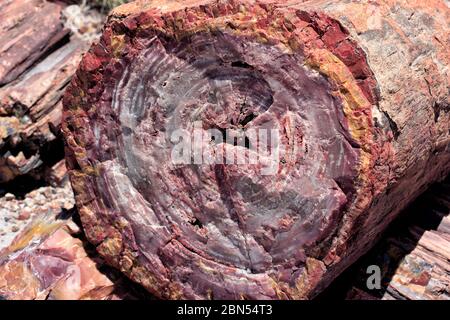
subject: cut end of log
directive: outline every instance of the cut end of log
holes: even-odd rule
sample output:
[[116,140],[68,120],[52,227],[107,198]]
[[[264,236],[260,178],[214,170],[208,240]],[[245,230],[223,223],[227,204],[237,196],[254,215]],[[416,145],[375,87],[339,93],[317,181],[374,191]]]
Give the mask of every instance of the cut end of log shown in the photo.
[[[333,236],[349,211],[356,215],[364,210],[385,185],[388,178],[387,165],[391,159],[391,129],[377,108],[377,84],[364,53],[339,22],[324,14],[268,5],[231,2],[181,8],[149,5],[138,2],[118,9],[111,15],[100,42],[87,53],[64,99],[65,114],[63,128],[67,143],[67,156],[72,183],[88,238],[109,261],[152,292],[163,298],[270,299],[307,297],[326,270],[324,259],[329,265]],[[174,161],[178,142],[187,138],[194,145],[180,161]],[[260,132],[268,133],[267,153],[259,153],[265,143]],[[195,136],[201,137],[201,152],[195,146]],[[254,155],[258,162],[250,163]]]

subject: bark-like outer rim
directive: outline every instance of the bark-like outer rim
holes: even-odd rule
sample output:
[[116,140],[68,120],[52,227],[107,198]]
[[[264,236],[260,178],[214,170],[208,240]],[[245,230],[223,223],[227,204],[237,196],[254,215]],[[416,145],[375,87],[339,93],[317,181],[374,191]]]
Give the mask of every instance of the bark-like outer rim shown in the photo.
[[[305,269],[294,287],[274,280],[273,286],[279,298],[301,298],[309,295],[327,269],[326,265],[331,265],[339,261],[341,252],[345,252],[346,241],[349,236],[345,232],[356,218],[370,207],[371,201],[387,185],[387,176],[377,165],[377,161],[391,159],[390,146],[390,133],[374,127],[372,111],[376,106],[376,82],[370,92],[363,92],[346,64],[335,55],[332,48],[323,43],[321,37],[326,30],[321,23],[334,23],[339,25],[346,34],[348,40],[359,54],[363,52],[336,21],[323,14],[290,9],[279,10],[275,5],[240,4],[233,1],[227,4],[218,3],[161,14],[158,8],[142,8],[128,15],[125,8],[115,10],[109,18],[99,44],[94,45],[86,55],[64,98],[64,113],[63,130],[66,140],[67,159],[71,180],[76,196],[76,200],[87,236],[109,263],[117,267],[133,280],[139,282],[152,292],[164,298],[179,298],[183,295],[175,283],[158,283],[147,270],[140,266],[133,251],[122,239],[132,237],[132,231],[128,230],[124,221],[118,221],[112,227],[99,220],[92,205],[94,191],[89,189],[90,182],[98,173],[87,157],[85,149],[89,142],[87,114],[95,111],[95,104],[103,91],[102,80],[108,67],[112,65],[128,50],[139,50],[139,43],[135,42],[135,49],[128,46],[130,39],[145,37],[157,32],[176,38],[191,33],[216,29],[224,29],[236,35],[256,37],[261,42],[280,46],[289,51],[303,50],[309,66],[327,77],[339,89],[334,93],[342,99],[350,133],[361,147],[358,179],[355,183],[357,192],[347,211],[334,231],[330,230],[330,238],[322,240],[317,252],[312,252],[306,263]],[[319,33],[317,37],[307,38],[305,34],[294,32],[309,25],[311,32]],[[343,236],[335,236],[342,225],[344,229]],[[367,77],[373,77],[371,70]],[[364,54],[361,58],[367,63]]]

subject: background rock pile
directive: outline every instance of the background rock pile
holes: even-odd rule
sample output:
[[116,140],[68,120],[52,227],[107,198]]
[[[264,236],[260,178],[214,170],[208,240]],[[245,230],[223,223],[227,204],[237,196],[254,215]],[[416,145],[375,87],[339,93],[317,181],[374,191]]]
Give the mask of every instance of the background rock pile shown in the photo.
[[36,216],[49,213],[55,216],[64,210],[71,210],[74,206],[73,193],[69,182],[67,181],[61,186],[47,186],[36,189],[26,194],[23,199],[18,199],[13,193],[8,193],[0,198],[0,248],[6,247],[21,230]]
[[[63,209],[73,209],[74,201],[65,166],[62,136],[59,133],[62,113],[61,97],[74,72],[83,54],[92,42],[97,39],[105,16],[98,8],[98,4],[85,2],[77,4],[36,0],[4,1],[1,5],[0,42],[5,45],[0,48],[0,59],[7,65],[27,65],[16,73],[17,68],[8,69],[0,67],[0,152],[0,248],[9,244],[14,237],[33,217],[42,213],[52,212],[56,215]],[[27,52],[29,47],[31,51],[22,57],[13,52]],[[40,24],[36,26],[36,21],[40,19]],[[17,59],[24,59],[24,63]]]

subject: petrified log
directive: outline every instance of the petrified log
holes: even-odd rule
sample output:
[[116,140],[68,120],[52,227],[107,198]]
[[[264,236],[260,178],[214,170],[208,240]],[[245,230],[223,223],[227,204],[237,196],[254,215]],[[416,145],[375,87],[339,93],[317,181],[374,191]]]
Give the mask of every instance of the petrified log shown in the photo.
[[[384,1],[365,3],[334,1],[193,1],[136,1],[113,10],[100,41],[85,56],[64,98],[63,129],[67,143],[66,156],[76,200],[87,236],[108,261],[161,298],[225,298],[276,299],[312,297],[369,248],[389,222],[431,182],[442,178],[450,171],[448,66],[449,62],[448,8],[443,1]],[[193,151],[178,162],[179,141],[193,137]],[[272,138],[264,147],[263,135],[256,139],[249,132],[265,132]],[[242,164],[229,161],[229,155],[244,156]]]
[[44,170],[63,158],[62,146],[56,132],[61,120],[62,110],[61,97],[83,54],[88,44],[73,37],[68,39],[69,31],[63,27],[62,11],[65,7],[60,3],[37,0],[18,0],[16,1],[2,1],[0,5],[0,119],[1,126],[0,135],[0,183],[5,183],[20,175],[29,174],[40,175]]
[[65,36],[68,35],[68,30],[64,28],[60,17],[63,7],[58,4],[42,0],[17,0],[15,1],[2,1],[0,4],[0,62],[0,85],[3,85],[15,79],[42,56],[48,50]]

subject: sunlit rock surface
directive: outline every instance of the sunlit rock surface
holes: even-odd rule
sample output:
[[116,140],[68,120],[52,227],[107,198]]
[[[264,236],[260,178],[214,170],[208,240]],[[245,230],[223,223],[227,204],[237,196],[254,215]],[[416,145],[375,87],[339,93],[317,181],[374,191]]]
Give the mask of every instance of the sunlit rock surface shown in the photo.
[[[338,2],[256,4],[251,1],[214,2],[203,1],[138,1],[118,8],[110,16],[100,41],[85,56],[65,96],[63,128],[67,144],[66,155],[77,204],[88,238],[107,261],[161,298],[222,299],[268,299],[305,298],[313,296],[371,246],[380,233],[399,211],[432,181],[442,177],[450,170],[449,137],[448,91],[444,90],[448,55],[438,46],[429,46],[426,35],[441,27],[426,8],[417,3],[399,2],[403,11],[420,10],[422,19],[431,19],[433,23],[419,36],[407,34],[409,43],[396,38],[398,30],[378,31],[379,24],[362,26],[358,18],[372,14],[367,5]],[[281,134],[276,144],[283,151],[276,157],[262,155],[258,164],[196,163],[178,164],[173,163],[174,136],[178,131],[194,135],[197,123],[202,134],[213,128],[221,133],[269,129]],[[442,63],[412,55],[399,62],[398,83],[392,79],[395,68],[375,56],[389,53],[376,51],[382,41],[408,52],[424,50]],[[208,154],[239,153],[251,158],[255,141],[241,137],[245,144],[228,143],[212,139],[205,145]],[[433,65],[428,82],[434,95],[430,97],[430,89],[417,84],[420,73],[417,66]],[[416,95],[410,95],[406,79],[416,86]],[[384,23],[409,23],[397,16]],[[431,6],[440,12],[445,9],[435,0]],[[385,4],[377,9],[388,12],[394,5]],[[276,168],[269,174],[261,173],[267,166]],[[416,133],[419,128],[427,128],[422,136]]]

